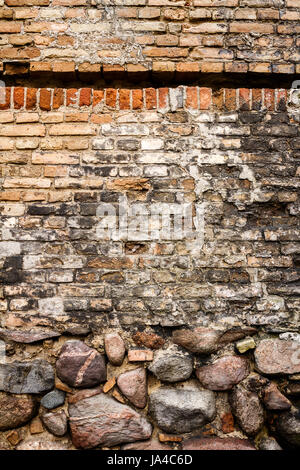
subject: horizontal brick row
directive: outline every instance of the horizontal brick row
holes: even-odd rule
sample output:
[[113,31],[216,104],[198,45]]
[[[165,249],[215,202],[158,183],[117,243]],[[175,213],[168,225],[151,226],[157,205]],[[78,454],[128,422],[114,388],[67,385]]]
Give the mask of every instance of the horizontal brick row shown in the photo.
[[[152,110],[156,109],[167,110],[174,110],[182,108],[194,110],[211,110],[216,109],[232,111],[237,110],[284,110],[289,96],[288,89],[253,89],[241,88],[233,89],[225,88],[216,90],[206,87],[190,86],[181,86],[176,88],[160,88],[126,89],[107,88],[98,90],[90,88],[71,89],[55,88],[57,89],[44,88],[9,87],[0,89],[0,110],[35,110],[54,111],[66,108],[91,108],[100,111],[113,109],[124,110]],[[32,122],[32,120],[26,121],[24,116],[24,122]],[[79,120],[86,120],[82,116]]]

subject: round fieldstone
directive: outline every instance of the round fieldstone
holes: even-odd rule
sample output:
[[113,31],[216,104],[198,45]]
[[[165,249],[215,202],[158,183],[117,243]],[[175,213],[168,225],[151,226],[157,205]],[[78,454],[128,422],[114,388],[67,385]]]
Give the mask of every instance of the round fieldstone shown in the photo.
[[296,341],[275,339],[265,339],[260,342],[254,353],[257,370],[266,375],[291,374],[296,374],[300,372],[300,343]]
[[54,386],[54,374],[53,367],[45,360],[41,359],[29,362],[21,362],[17,361],[10,363],[0,364],[0,390],[12,393],[21,394],[39,394],[51,390]]
[[65,392],[64,392],[60,390],[55,390],[51,392],[50,392],[43,397],[41,401],[42,406],[45,408],[49,409],[53,409],[58,407],[64,404],[65,398]]
[[278,419],[276,428],[278,433],[283,439],[287,443],[293,447],[300,448],[300,408],[297,409],[294,409],[290,411],[280,413]]
[[26,395],[13,395],[2,392],[0,392],[0,431],[4,431],[16,428],[25,424],[36,414],[36,404],[32,396]]
[[199,380],[206,389],[217,391],[231,390],[234,385],[240,382],[247,377],[250,371],[249,367],[249,363],[247,359],[239,356],[226,356],[217,360],[213,363],[202,367],[196,370],[196,374]]
[[282,450],[281,446],[278,443],[275,439],[271,437],[266,437],[268,438],[263,438],[259,443],[259,450],[272,450],[270,451],[277,450]]
[[179,330],[174,331],[172,337],[173,342],[183,347],[189,351],[193,353],[202,354],[210,354],[214,352],[218,349],[218,340],[220,336],[220,332],[209,328],[199,327],[192,330],[185,329]]
[[291,408],[291,402],[278,390],[277,386],[273,383],[272,383],[266,387],[264,391],[264,402],[267,409],[272,410],[276,410],[280,411],[283,410],[287,410]]
[[193,360],[191,356],[187,354],[180,351],[179,349],[174,348],[169,350],[161,350],[155,353],[154,360],[148,368],[158,379],[164,382],[174,382],[183,381],[187,379],[191,376],[193,369]]
[[156,390],[150,395],[149,410],[151,415],[161,429],[170,433],[178,433],[189,432],[200,427],[214,419],[216,411],[214,392],[206,390],[200,390],[196,388],[188,389],[161,388]]
[[246,389],[240,384],[235,387],[231,393],[230,397],[230,401],[232,409],[233,414],[237,419],[238,423],[241,428],[247,435],[252,436],[256,435],[262,427],[264,422],[264,411],[259,399],[258,395],[254,392]]
[[119,376],[117,380],[117,384],[122,393],[123,393],[133,405],[139,408],[143,408],[146,406],[147,398],[147,381],[146,370],[142,367],[137,369],[125,372]]
[[58,378],[72,387],[85,388],[93,387],[106,380],[106,367],[104,357],[81,341],[77,340],[67,341],[63,346],[60,353],[59,358],[56,363],[56,367]]
[[62,409],[61,411],[55,412],[50,412],[42,414],[41,418],[44,425],[46,429],[54,435],[60,437],[65,435],[67,431],[67,417],[64,411]]
[[123,340],[118,333],[110,333],[105,335],[104,344],[105,342],[105,351],[109,361],[112,365],[119,366],[121,365],[124,359],[125,353],[125,345]]
[[256,450],[255,446],[247,439],[231,438],[223,438],[215,437],[199,438],[195,437],[182,442],[182,449],[186,451],[189,450],[209,450],[213,451],[220,450],[236,450],[240,451],[243,450],[247,451],[252,450]]

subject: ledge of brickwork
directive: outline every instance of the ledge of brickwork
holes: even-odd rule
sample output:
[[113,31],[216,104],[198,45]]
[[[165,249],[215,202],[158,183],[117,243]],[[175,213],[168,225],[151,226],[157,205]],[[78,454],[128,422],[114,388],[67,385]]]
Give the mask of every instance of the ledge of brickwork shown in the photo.
[[252,89],[244,88],[223,88],[216,90],[208,87],[190,86],[180,86],[176,88],[160,87],[162,88],[124,89],[106,88],[98,90],[90,88],[84,88],[80,89],[10,87],[5,88],[5,103],[0,104],[0,110],[39,110],[52,111],[59,110],[65,107],[78,108],[94,108],[99,112],[112,109],[123,110],[149,110],[153,109],[174,111],[178,109],[203,110],[223,110],[227,111],[242,110],[260,110],[281,111],[285,110],[288,99],[288,93],[287,89],[256,88]]

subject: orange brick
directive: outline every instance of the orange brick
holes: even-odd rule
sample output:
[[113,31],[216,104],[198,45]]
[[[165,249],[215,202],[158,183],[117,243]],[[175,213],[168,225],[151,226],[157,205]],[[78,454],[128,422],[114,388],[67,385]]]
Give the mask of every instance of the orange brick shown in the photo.
[[241,88],[240,90],[239,88],[239,108],[242,110],[250,110],[250,90],[245,88]]
[[37,97],[37,89],[33,88],[27,88],[26,101],[26,109],[33,109],[36,107]]
[[257,111],[260,110],[261,110],[262,104],[262,90],[260,89],[253,89],[252,92],[252,109]]
[[126,89],[120,89],[119,92],[119,104],[120,110],[123,110],[130,109],[130,90]]
[[93,95],[93,106],[97,106],[103,100],[104,96],[104,91],[102,90],[94,90]]
[[40,108],[43,110],[50,110],[51,108],[51,90],[50,90],[43,88],[44,89],[40,89]]
[[132,90],[132,105],[133,109],[142,109],[143,107],[143,91],[140,89],[135,89],[137,90]]
[[203,87],[204,88],[200,88],[200,109],[202,110],[206,110],[210,108],[211,104],[212,96],[212,92],[211,88],[207,88]]
[[24,91],[25,91],[24,87],[15,87],[14,90],[13,97],[14,103],[14,107],[15,109],[19,109],[23,107],[24,105]]
[[168,104],[168,95],[169,89],[167,88],[159,88],[158,93],[159,104],[159,108],[166,108]]
[[128,359],[130,362],[147,361],[152,361],[154,356],[154,355],[153,351],[149,350],[142,350],[132,349],[128,351]]
[[187,87],[186,90],[186,100],[185,104],[187,108],[198,109],[198,91],[197,87]]
[[234,432],[234,420],[233,416],[231,412],[227,412],[229,413],[225,413],[221,418],[222,426],[222,432],[226,434],[229,433]]
[[223,70],[224,66],[222,62],[205,62],[201,63],[201,72],[204,73],[221,73]]
[[21,195],[19,191],[2,191],[4,192],[0,192],[0,200],[3,201],[19,201],[20,199],[20,195]]
[[67,91],[66,102],[66,106],[76,106],[77,104],[78,94],[78,90],[76,89],[68,89]]
[[82,88],[80,91],[79,106],[89,106],[91,103],[91,89],[89,88]]
[[156,90],[153,88],[148,88],[145,90],[146,102],[146,108],[150,110],[151,109],[156,109],[157,105],[156,98]]
[[53,93],[53,109],[57,109],[64,105],[64,90],[60,88],[59,89],[55,89]]
[[273,111],[274,111],[275,105],[275,96],[274,89],[264,89],[264,105],[268,110]]
[[53,65],[52,70],[53,68],[53,72],[60,73],[71,73],[75,71],[75,63],[73,62],[54,62]]
[[114,108],[116,107],[117,95],[117,90],[115,89],[111,89],[111,88],[106,90],[106,105],[109,107]]
[[234,89],[225,89],[225,109],[228,111],[236,110],[236,90]]

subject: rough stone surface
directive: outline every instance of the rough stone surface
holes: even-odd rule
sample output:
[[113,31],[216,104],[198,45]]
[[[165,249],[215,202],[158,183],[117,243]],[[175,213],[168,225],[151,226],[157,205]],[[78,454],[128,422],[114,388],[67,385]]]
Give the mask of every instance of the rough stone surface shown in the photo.
[[216,391],[229,390],[236,384],[242,381],[249,373],[249,364],[247,359],[236,356],[226,356],[217,360],[213,363],[209,365],[201,367],[195,371],[199,380],[205,388]]
[[203,391],[196,389],[187,389],[161,388],[152,393],[150,396],[149,409],[152,416],[158,424],[159,428],[170,433],[178,433],[189,432],[200,427],[213,420],[216,412],[215,403],[215,398],[213,392],[207,391]]
[[296,341],[275,339],[267,339],[260,342],[255,351],[255,360],[257,369],[262,373],[267,375],[288,374],[296,374],[300,372],[300,343]]
[[121,404],[112,398],[101,393],[78,401],[74,404],[69,404],[70,426],[73,444],[78,448],[92,448],[101,445],[110,447],[116,445],[129,442],[150,439],[152,431],[152,426],[145,418],[126,405]]
[[60,437],[65,435],[67,431],[67,417],[64,411],[62,410],[61,410],[57,412],[51,412],[42,414],[41,418],[44,425],[47,430],[54,435]]
[[125,372],[119,376],[117,380],[117,384],[122,393],[126,396],[133,405],[139,408],[143,408],[146,406],[147,398],[147,377],[145,368],[140,368]]
[[66,342],[61,349],[59,358],[56,363],[57,376],[64,382],[71,386],[80,388],[91,387],[105,381],[106,379],[106,367],[104,358],[95,350],[89,347],[79,340],[75,340]]
[[270,437],[266,438],[263,438],[259,443],[259,450],[271,450],[269,451],[278,450],[282,450],[281,446],[278,443],[274,438]]
[[33,398],[29,395],[10,395],[4,392],[0,392],[0,431],[5,431],[11,429],[16,428],[23,425],[29,421],[35,415],[36,409],[36,404]]
[[194,353],[201,354],[209,354],[215,352],[218,348],[218,340],[220,336],[220,332],[209,328],[198,327],[192,330],[183,329],[174,331],[172,336],[173,342],[183,347],[189,351]]
[[43,397],[41,401],[41,405],[45,408],[49,409],[53,409],[59,406],[63,405],[63,404],[65,400],[65,392],[58,390],[53,390],[55,391],[50,392]]
[[291,403],[278,389],[276,385],[277,384],[272,383],[266,387],[264,393],[264,402],[267,409],[272,410],[286,410],[291,408]]
[[66,450],[72,450],[72,444],[67,438],[63,439],[55,440],[53,436],[49,433],[45,433],[40,436],[31,436],[23,440],[16,448],[16,450],[31,450],[35,451],[42,450],[59,450],[57,451]]
[[6,340],[10,340],[19,343],[23,343],[27,344],[34,343],[48,339],[59,337],[61,334],[56,331],[32,330],[28,331],[16,330],[8,330],[1,328],[0,331],[0,338]]
[[183,441],[182,445],[182,449],[186,451],[191,450],[213,450],[211,451],[220,450],[239,450],[237,451],[246,450],[256,450],[255,446],[247,439],[231,438],[224,438],[224,439],[216,437],[200,438],[196,437]]
[[233,413],[237,419],[239,425],[242,429],[247,435],[252,436],[256,435],[262,427],[264,422],[264,411],[259,399],[258,395],[254,392],[245,389],[243,385],[239,383],[233,390],[230,395],[230,401]]
[[276,428],[281,438],[287,443],[293,447],[300,448],[300,408],[295,409],[281,413],[279,415]]
[[110,363],[116,366],[120,366],[122,364],[125,354],[125,345],[123,340],[119,334],[117,333],[111,333],[105,335],[105,351],[107,356]]
[[193,360],[191,356],[184,353],[178,349],[172,348],[168,350],[161,350],[155,353],[153,362],[147,368],[160,380],[164,382],[175,382],[182,381],[187,379],[191,376],[193,369]]
[[18,362],[16,361],[12,363],[0,364],[0,390],[12,393],[26,393],[37,394],[51,390],[54,385],[54,372],[52,366],[44,360],[40,359],[30,362]]
[[173,449],[169,446],[165,444],[160,443],[157,439],[152,439],[147,441],[142,442],[138,442],[127,444],[121,447],[121,450],[151,450],[149,451],[156,450],[169,450]]

